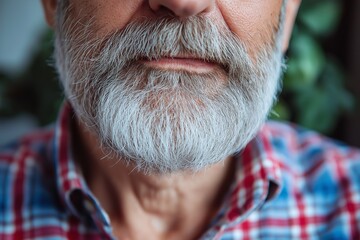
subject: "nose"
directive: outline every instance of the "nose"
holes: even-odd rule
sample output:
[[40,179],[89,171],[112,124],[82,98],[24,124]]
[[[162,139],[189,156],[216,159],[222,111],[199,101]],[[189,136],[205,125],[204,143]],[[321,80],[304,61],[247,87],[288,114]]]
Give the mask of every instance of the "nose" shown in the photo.
[[204,12],[208,12],[214,5],[215,0],[149,0],[149,4],[151,9],[156,12],[163,8],[164,8],[179,17],[187,17],[197,15]]

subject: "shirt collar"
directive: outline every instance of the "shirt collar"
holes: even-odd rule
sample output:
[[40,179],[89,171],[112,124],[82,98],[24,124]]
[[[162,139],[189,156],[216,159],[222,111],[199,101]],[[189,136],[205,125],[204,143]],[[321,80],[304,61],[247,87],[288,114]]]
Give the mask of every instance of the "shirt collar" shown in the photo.
[[105,226],[110,227],[110,222],[108,216],[101,208],[99,203],[92,194],[74,160],[72,149],[71,126],[74,113],[69,103],[66,102],[61,109],[55,128],[55,136],[53,142],[53,150],[52,150],[56,176],[57,185],[61,201],[70,211],[74,215],[81,219],[97,224],[96,219]]
[[[212,224],[216,225],[220,224],[225,225],[242,221],[253,211],[259,208],[266,202],[274,198],[279,192],[281,187],[280,182],[281,176],[278,159],[271,143],[271,133],[269,128],[265,124],[256,137],[246,146],[244,150],[234,156],[236,163],[236,178],[227,197],[224,201],[223,206]],[[101,209],[100,205],[89,189],[74,161],[71,146],[71,122],[74,115],[73,111],[69,103],[65,103],[61,109],[55,129],[55,137],[53,143],[53,156],[56,173],[58,190],[62,201],[72,213],[80,218],[84,218],[91,212],[96,215],[105,226],[110,226],[109,220],[105,212]]]
[[236,179],[227,196],[220,211],[213,221],[211,226],[219,230],[241,222],[247,218],[252,212],[260,208],[265,203],[275,198],[280,193],[281,187],[281,174],[279,165],[280,161],[271,143],[272,137],[270,129],[267,124],[265,124],[254,139],[239,153],[234,156],[237,165],[236,168]]

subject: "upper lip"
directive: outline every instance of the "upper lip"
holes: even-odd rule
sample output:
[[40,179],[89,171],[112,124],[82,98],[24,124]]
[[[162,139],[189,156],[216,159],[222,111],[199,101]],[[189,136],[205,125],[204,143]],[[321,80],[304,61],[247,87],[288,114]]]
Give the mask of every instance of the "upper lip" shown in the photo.
[[147,60],[154,60],[163,58],[178,59],[183,59],[194,60],[206,62],[211,63],[219,64],[223,65],[223,64],[217,61],[210,59],[203,58],[196,56],[188,54],[178,54],[180,55],[173,56],[169,55],[165,55],[160,57],[152,58],[144,58]]

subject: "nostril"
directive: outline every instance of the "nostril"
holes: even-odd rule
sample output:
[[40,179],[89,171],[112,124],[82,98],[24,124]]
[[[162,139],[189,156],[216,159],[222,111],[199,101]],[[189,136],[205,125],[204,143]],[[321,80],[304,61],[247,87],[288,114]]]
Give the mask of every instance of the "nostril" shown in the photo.
[[164,15],[175,16],[180,16],[178,12],[174,12],[174,11],[166,7],[161,5],[161,6],[157,8],[159,9],[155,11],[157,12]]
[[180,17],[186,17],[200,14],[210,8],[214,1],[212,0],[149,0],[149,4],[151,9],[156,12],[164,12],[164,10],[173,14]]
[[186,16],[184,17],[189,16],[196,15],[196,9],[194,5],[190,6],[185,6],[182,8],[178,8],[178,11],[174,13],[179,16]]
[[149,1],[149,4],[150,8],[154,11],[156,11],[160,10],[161,7],[164,7],[157,1]]
[[167,6],[164,4],[160,4],[154,3],[156,4],[150,4],[151,9],[158,14],[166,14],[164,13],[171,15],[177,16],[181,16],[188,15],[186,12],[186,9],[182,9],[178,7],[168,6]]

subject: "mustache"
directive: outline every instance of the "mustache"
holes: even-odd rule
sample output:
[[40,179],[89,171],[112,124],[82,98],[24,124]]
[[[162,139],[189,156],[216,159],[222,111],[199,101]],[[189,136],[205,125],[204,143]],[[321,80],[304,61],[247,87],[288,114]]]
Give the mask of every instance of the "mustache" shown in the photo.
[[[97,53],[91,57],[91,61],[95,63],[100,59],[107,59],[108,65],[113,66],[124,67],[136,61],[146,59],[151,60],[155,60],[166,57],[167,58],[185,57],[194,58],[208,62],[216,63],[222,66],[226,71],[231,72],[231,69],[238,69],[251,65],[251,61],[247,53],[245,46],[236,35],[225,27],[220,27],[216,25],[208,18],[200,16],[195,16],[182,20],[177,18],[167,17],[159,19],[138,19],[128,24],[125,28],[113,32],[100,39],[92,39],[88,43],[89,48],[97,49]],[[83,36],[89,36],[86,32]]]

